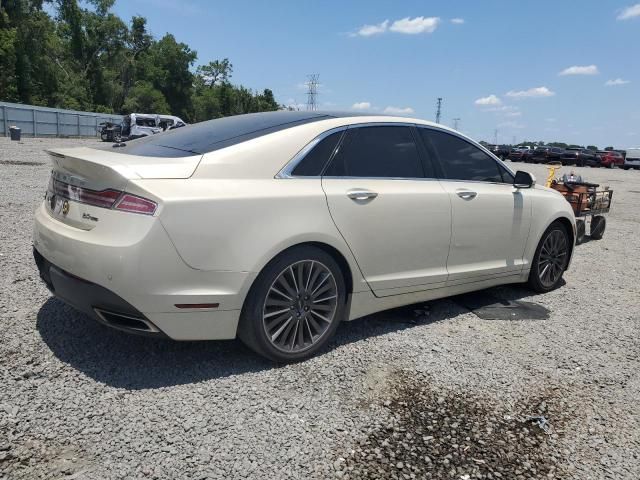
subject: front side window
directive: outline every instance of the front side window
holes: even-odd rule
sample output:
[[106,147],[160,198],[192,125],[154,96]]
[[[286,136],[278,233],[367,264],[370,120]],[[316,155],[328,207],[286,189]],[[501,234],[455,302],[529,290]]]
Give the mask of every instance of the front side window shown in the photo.
[[445,178],[455,180],[495,182],[512,182],[510,174],[504,170],[505,178],[503,178],[503,171],[495,160],[474,145],[458,137],[442,131],[423,128],[419,128],[419,132],[426,144],[431,146],[439,158],[443,169]]
[[424,175],[417,147],[410,127],[404,126],[369,126],[348,129],[342,143],[329,167],[325,172],[324,176],[349,177],[390,178],[424,178]]

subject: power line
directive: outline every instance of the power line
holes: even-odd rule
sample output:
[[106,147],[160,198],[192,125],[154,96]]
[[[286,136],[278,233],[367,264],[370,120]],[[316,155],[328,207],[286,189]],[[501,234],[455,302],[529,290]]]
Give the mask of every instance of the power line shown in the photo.
[[438,97],[437,100],[437,108],[435,121],[438,125],[440,123],[441,113],[442,97]]
[[317,110],[317,100],[319,80],[319,74],[311,74],[307,76],[308,80],[306,84],[308,88],[307,93],[307,110],[312,111]]
[[458,130],[459,123],[461,119],[457,117],[452,119],[454,124],[453,128],[455,129],[453,130]]

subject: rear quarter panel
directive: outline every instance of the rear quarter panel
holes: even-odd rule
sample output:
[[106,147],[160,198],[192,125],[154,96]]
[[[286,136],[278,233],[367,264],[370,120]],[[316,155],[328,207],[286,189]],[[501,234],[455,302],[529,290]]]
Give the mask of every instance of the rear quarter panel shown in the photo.
[[336,228],[329,214],[325,197],[319,179],[192,179],[175,182],[146,180],[137,182],[141,188],[149,191],[163,199],[163,207],[159,218],[180,255],[186,264],[195,269],[206,270],[244,272],[258,272],[279,253],[292,246],[307,242],[320,242],[332,246],[344,256],[349,264],[353,278],[354,291],[365,291],[369,289],[361,275],[349,249]]

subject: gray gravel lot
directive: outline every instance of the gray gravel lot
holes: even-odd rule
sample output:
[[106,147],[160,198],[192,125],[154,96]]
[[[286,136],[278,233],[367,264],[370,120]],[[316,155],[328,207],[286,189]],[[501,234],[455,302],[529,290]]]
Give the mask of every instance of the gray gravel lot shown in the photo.
[[[638,330],[640,315],[640,171],[578,168],[586,179],[615,188],[614,203],[604,239],[579,245],[563,288],[538,296],[519,286],[497,288],[484,292],[502,299],[535,302],[551,311],[547,320],[483,320],[454,300],[443,300],[382,313],[341,326],[329,349],[322,355],[300,364],[278,367],[260,359],[236,341],[181,343],[125,335],[101,326],[52,298],[38,277],[31,255],[32,212],[44,194],[50,168],[42,149],[52,145],[88,145],[95,141],[27,139],[20,143],[0,140],[0,478],[195,478],[456,478],[525,478],[636,479],[640,470],[640,373]],[[552,425],[548,435],[526,417],[543,415]],[[512,164],[533,171],[541,182],[547,174],[544,166]]]

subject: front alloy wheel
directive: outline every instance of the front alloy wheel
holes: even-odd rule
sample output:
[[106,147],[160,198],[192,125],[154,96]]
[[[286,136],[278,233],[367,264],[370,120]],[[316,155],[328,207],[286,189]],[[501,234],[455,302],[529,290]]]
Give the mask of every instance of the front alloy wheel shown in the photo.
[[558,287],[561,281],[563,274],[567,267],[570,253],[570,239],[565,227],[559,223],[554,223],[547,230],[543,236],[539,244],[535,254],[529,278],[529,284],[536,291],[541,293],[550,291]]

